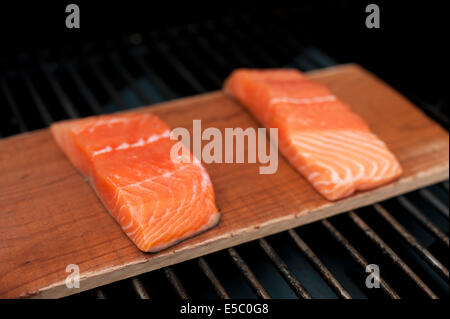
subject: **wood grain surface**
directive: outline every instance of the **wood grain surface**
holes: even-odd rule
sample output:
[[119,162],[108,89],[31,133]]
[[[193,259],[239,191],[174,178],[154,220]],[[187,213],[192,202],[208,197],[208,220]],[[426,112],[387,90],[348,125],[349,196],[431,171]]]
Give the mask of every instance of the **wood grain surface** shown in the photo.
[[[0,297],[5,298],[27,297],[54,298],[72,294],[186,260],[366,205],[446,179],[449,175],[449,134],[403,97],[370,73],[355,65],[345,65],[310,73],[309,76],[326,85],[341,99],[347,103],[369,123],[372,129],[396,155],[404,169],[402,178],[386,186],[367,192],[362,192],[343,200],[330,202],[321,197],[280,155],[278,172],[272,175],[259,175],[258,170],[259,164],[206,164],[215,188],[218,206],[222,213],[221,223],[211,230],[157,254],[143,254],[131,243],[115,221],[106,211],[90,187],[76,171],[58,148],[47,129],[10,137],[0,141]],[[219,92],[215,92],[135,110],[139,112],[155,112],[172,127],[184,127],[192,129],[192,119],[201,119],[203,128],[216,127],[223,131],[227,127],[259,127],[253,118],[235,101]],[[68,289],[65,284],[67,264],[78,264],[81,274],[80,288]]]

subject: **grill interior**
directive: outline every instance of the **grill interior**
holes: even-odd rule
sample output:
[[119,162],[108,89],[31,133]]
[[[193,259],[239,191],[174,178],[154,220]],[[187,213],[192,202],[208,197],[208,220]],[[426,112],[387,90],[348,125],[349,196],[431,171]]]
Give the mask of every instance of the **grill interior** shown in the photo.
[[[447,181],[387,201],[245,244],[68,297],[74,299],[83,298],[269,298],[440,298],[449,296],[448,278],[449,184]],[[117,111],[219,89],[225,77],[234,69],[240,67],[294,67],[304,71],[331,66],[343,61],[336,61],[329,52],[312,41],[298,28],[294,28],[296,11],[278,10],[267,19],[241,13],[221,18],[176,26],[157,31],[127,34],[102,41],[31,53],[20,54],[0,60],[0,138],[45,127],[55,121]],[[403,86],[400,91],[447,129],[450,120],[444,110],[445,102],[442,96],[434,96],[430,101],[429,96]],[[368,264],[378,264],[382,280],[380,289],[368,289],[365,285],[366,275],[365,269]],[[383,77],[389,83],[397,83],[400,79]]]

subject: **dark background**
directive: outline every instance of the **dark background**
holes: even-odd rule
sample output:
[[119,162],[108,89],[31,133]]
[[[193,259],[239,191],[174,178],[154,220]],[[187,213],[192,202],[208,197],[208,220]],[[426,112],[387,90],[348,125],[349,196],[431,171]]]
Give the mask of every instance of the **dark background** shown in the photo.
[[[295,67],[305,71],[332,66],[337,63],[356,62],[373,72],[396,89],[443,126],[448,127],[448,89],[447,10],[436,2],[370,1],[379,5],[381,12],[381,29],[367,29],[365,25],[367,1],[298,1],[291,3],[277,1],[270,5],[257,2],[245,2],[232,6],[227,2],[215,1],[211,4],[190,3],[182,5],[174,1],[51,1],[4,1],[0,3],[0,138],[47,127],[56,121],[124,110],[218,89],[232,70],[239,67]],[[367,289],[363,283],[360,266],[318,222],[301,227],[300,234],[354,298],[388,297],[381,289]],[[358,250],[370,260],[382,260],[383,275],[402,297],[423,298],[423,292],[408,278],[349,221],[345,214],[331,219]],[[430,286],[440,296],[448,298],[448,282],[440,278],[414,251],[409,249],[396,232],[369,207],[364,219]],[[286,232],[268,237],[272,246],[312,293],[313,297],[332,298],[337,296],[297,248]],[[236,248],[274,298],[295,298],[295,293],[283,279],[255,241]],[[245,298],[255,296],[226,251],[222,251],[205,257],[231,296]],[[448,246],[427,233],[395,198],[383,204],[425,247],[448,267]],[[171,267],[192,297],[218,297],[212,285],[201,273],[196,259]],[[122,300],[138,296],[129,279],[75,295],[74,299],[107,298]],[[167,281],[165,269],[138,276],[151,298],[162,299],[178,298],[178,294]],[[448,235],[448,220],[424,196],[421,190],[405,196]],[[81,29],[65,29],[66,5],[71,2],[78,4],[81,10]],[[427,189],[443,206],[448,207],[448,182],[442,186],[435,185]]]
[[[433,103],[435,95],[448,101],[447,85],[444,76],[447,70],[448,52],[443,46],[448,40],[445,23],[445,9],[438,2],[424,1],[419,2],[395,1],[299,1],[291,3],[261,4],[257,2],[247,2],[231,5],[227,2],[214,1],[206,3],[197,3],[181,4],[175,1],[77,1],[2,2],[0,9],[0,31],[2,47],[0,54],[0,65],[11,65],[13,60],[21,57],[20,52],[37,52],[43,49],[48,49],[53,52],[69,46],[71,50],[79,44],[89,41],[96,42],[119,37],[131,32],[145,32],[155,30],[164,30],[172,26],[221,17],[239,12],[248,13],[254,16],[259,16],[262,24],[267,15],[278,10],[289,13],[291,17],[288,22],[293,28],[297,28],[304,37],[300,41],[317,46],[341,63],[354,62],[361,64],[399,89],[418,90],[422,97]],[[65,29],[65,6],[70,3],[77,3],[81,8],[81,29]],[[365,24],[365,6],[372,2],[380,5],[381,19],[381,29],[366,29]]]

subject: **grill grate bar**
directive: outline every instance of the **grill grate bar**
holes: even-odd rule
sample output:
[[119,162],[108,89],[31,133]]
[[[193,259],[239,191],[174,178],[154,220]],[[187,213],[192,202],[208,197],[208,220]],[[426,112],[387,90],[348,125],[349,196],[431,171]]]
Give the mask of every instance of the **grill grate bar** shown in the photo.
[[278,64],[276,60],[264,50],[261,50],[254,38],[250,39],[248,35],[232,28],[233,22],[230,17],[226,17],[223,19],[223,23],[232,30],[232,35],[234,35],[236,39],[239,39],[249,45],[248,49],[249,48],[252,54],[252,57],[255,56],[267,67],[273,67]]
[[56,82],[53,71],[49,68],[56,69],[55,65],[52,66],[48,65],[41,65],[44,74],[54,91],[57,96],[61,106],[62,106],[66,113],[70,118],[79,118],[79,113],[75,109],[73,105],[69,100],[69,99],[61,87],[61,86],[57,80]]
[[[252,23],[249,17],[244,14],[239,15],[239,19],[244,25],[242,26],[252,33],[251,37],[258,40],[257,41],[261,44],[259,45],[264,47],[264,51],[272,50],[276,50],[278,55],[288,60],[292,58],[292,57],[284,45],[277,45],[273,46],[268,39],[268,35],[273,34],[273,30],[270,28],[263,31],[259,28],[253,28]],[[281,37],[277,36],[277,40],[283,39]],[[297,50],[294,51],[298,52]],[[278,63],[273,63],[276,64]]]
[[433,222],[423,214],[421,213],[419,209],[412,204],[407,198],[403,196],[397,197],[397,201],[415,218],[432,234],[437,238],[443,242],[447,246],[449,246],[449,237],[433,224]]
[[317,67],[324,67],[331,66],[337,63],[327,56],[323,56],[320,60],[315,57],[311,57],[311,54],[308,54],[308,49],[304,47],[301,43],[299,43],[295,36],[291,34],[291,29],[285,30],[277,25],[271,25],[270,31],[277,35],[277,38],[282,40],[286,46],[291,48],[294,52],[302,52],[303,54],[295,59],[293,62],[295,64],[306,70],[311,70]]
[[111,62],[121,75],[126,81],[130,87],[134,90],[140,100],[146,105],[154,103],[147,95],[137,84],[135,80],[132,76],[126,69],[123,65],[119,60],[119,56],[117,55],[110,55],[109,57]]
[[[210,68],[206,68],[203,72],[209,78],[207,79],[216,85],[216,86],[220,87],[222,80],[218,77],[216,73],[212,71],[211,70]],[[193,65],[198,65],[196,66],[203,65],[204,67],[204,62],[200,60],[202,59],[194,53],[189,50],[185,50],[187,51],[183,53],[190,61]]]
[[[368,265],[368,263],[365,259],[347,239],[331,224],[329,220],[326,219],[321,221],[322,224],[339,243],[349,252],[353,259],[365,269]],[[391,298],[396,299],[400,299],[400,297],[386,281],[382,278],[378,278],[381,287]]]
[[352,211],[348,215],[353,222],[364,232],[366,236],[372,240],[382,251],[386,255],[412,279],[430,298],[434,299],[438,299],[437,295],[423,282],[403,260],[394,252],[388,244],[384,242],[382,238],[378,236],[376,232],[359,217],[356,213]]
[[417,239],[404,228],[389,212],[379,204],[372,205],[381,217],[383,217],[419,255],[423,257],[426,262],[435,269],[438,273],[444,280],[448,280],[449,276],[449,271],[440,261],[436,259],[434,255],[429,252],[426,248],[419,243]]
[[209,44],[209,40],[207,38],[200,36],[199,36],[195,38],[200,48],[204,50],[210,57],[212,57],[217,64],[224,69],[230,69],[229,65],[228,63],[218,51]]
[[133,277],[131,280],[131,282],[137,294],[140,299],[150,299],[150,297],[141,281],[138,277]]
[[[234,57],[242,66],[251,67],[256,67],[256,65],[251,61],[253,60],[249,59],[241,49],[236,46],[230,44],[226,35],[219,31],[217,31],[214,39],[217,40],[230,50],[229,51]],[[205,25],[210,32],[214,33],[216,28],[213,22],[212,21],[208,21]]]
[[133,51],[130,55],[137,64],[147,75],[151,80],[154,84],[155,83],[158,88],[164,95],[169,100],[177,98],[177,96],[167,85],[161,78],[158,74],[153,71],[145,60],[135,51]]
[[291,229],[287,231],[288,233],[292,239],[293,239],[297,246],[319,272],[321,275],[331,287],[338,295],[340,297],[346,299],[350,299],[352,298],[349,293],[334,276],[307,244],[300,237],[295,230]]
[[1,78],[0,79],[0,85],[8,103],[13,113],[14,117],[17,121],[18,126],[20,131],[23,132],[28,130],[27,125],[26,125],[24,120],[20,113],[16,102],[14,98],[8,85],[3,77]]
[[120,95],[116,90],[111,82],[110,82],[97,65],[92,59],[88,59],[87,62],[90,67],[104,88],[110,96],[114,102],[119,108],[124,109],[126,108],[126,104],[125,102]]
[[[222,33],[218,33],[221,35],[217,37],[224,46],[231,48],[234,50],[232,54],[239,63],[245,67],[255,67],[255,64],[248,57],[246,53],[239,48],[233,45],[231,41]],[[197,40],[203,50],[210,55],[223,67],[228,70],[232,71],[236,66],[230,61],[223,57],[223,55],[213,48],[208,42],[208,41],[199,37]],[[279,64],[275,60],[271,55],[263,53],[265,52],[257,42],[253,43],[252,41],[253,52],[261,57],[261,60],[266,61],[265,64],[275,66]],[[209,22],[211,23],[207,23],[207,28],[211,30],[217,29],[213,22]],[[218,81],[220,82],[214,83],[220,88],[222,85],[222,81]],[[228,19],[224,24],[231,25],[231,23]],[[238,37],[242,37],[237,31],[236,34]],[[262,53],[265,56],[261,56]]]
[[197,257],[197,262],[200,268],[205,275],[214,287],[215,290],[218,296],[222,299],[230,299],[230,297],[226,290],[225,290],[223,286],[217,278],[215,274],[211,268],[203,257],[199,257],[198,259]]
[[[211,67],[201,58],[203,57],[197,55],[195,51],[186,44],[186,41],[182,41],[180,46],[179,46],[174,49],[178,50],[183,51],[183,55],[188,58],[193,65],[200,67],[205,75],[209,80],[220,88],[222,80],[218,72],[213,71]],[[219,67],[220,68],[227,68],[226,63],[223,59],[220,54],[213,49],[207,44],[207,40],[198,34],[198,25],[193,24],[188,27],[187,31],[190,37],[195,43],[195,47],[201,47],[202,50],[207,52],[211,58],[213,58]]]
[[[219,67],[228,71],[229,72],[234,69],[234,65],[229,61],[218,51],[213,47],[207,39],[194,33],[195,35],[195,39],[197,43],[201,50],[202,50],[210,57],[216,62]],[[213,83],[218,87],[216,88],[222,88],[222,79],[216,76],[216,77],[212,78]],[[203,67],[209,69],[209,68],[205,63]]]
[[231,257],[233,261],[255,293],[262,299],[270,299],[271,297],[270,295],[259,281],[246,263],[239,254],[234,248],[228,248],[228,252]]
[[304,47],[298,40],[298,34],[294,33],[292,28],[287,26],[283,22],[284,26],[282,27],[277,24],[272,24],[269,31],[277,33],[278,38],[283,39],[287,46],[289,46],[298,52],[303,52],[303,55],[298,59],[296,59],[295,63],[304,65],[305,68],[310,70],[316,68],[315,66],[322,67],[329,67],[338,64],[338,62],[332,58],[321,51],[313,47]]
[[[306,48],[294,37],[290,35],[289,32],[284,31],[277,25],[272,25],[263,31],[251,27],[251,19],[247,16],[244,15],[240,17],[251,31],[260,39],[261,45],[266,42],[267,34],[271,34],[278,42],[282,42],[282,45],[272,46],[280,56],[289,57],[291,56],[286,53],[286,48],[290,48],[290,50],[295,55],[302,54],[299,56],[295,57],[291,64],[298,67],[303,70],[311,70],[320,67],[329,67],[338,63],[315,48]],[[264,51],[271,48],[270,44],[268,44],[267,49],[261,48]]]
[[305,50],[305,47],[297,41],[297,39],[292,34],[290,29],[285,29],[281,27],[277,24],[272,24],[270,27],[271,30],[276,33],[278,37],[283,38],[285,39],[285,43],[289,45],[294,49],[299,51],[300,52]]
[[189,299],[189,297],[184,287],[171,267],[166,267],[165,269],[164,267],[164,272],[169,282],[177,293],[181,299]]
[[67,70],[69,74],[76,84],[81,93],[87,101],[90,107],[94,114],[100,114],[102,113],[102,109],[98,101],[82,79],[80,75],[77,70],[70,61],[64,61],[63,64]]
[[46,126],[50,126],[50,125],[53,121],[53,119],[45,105],[37,90],[28,75],[24,73],[23,77],[25,84],[30,92],[30,93],[35,104]]
[[[203,50],[212,57],[224,68],[231,71],[235,68],[235,65],[230,61],[223,57],[221,53],[214,49],[204,38],[198,37],[197,41],[200,45]],[[251,62],[244,51],[237,47],[232,45],[228,38],[223,34],[219,38],[224,45],[228,47],[232,47],[234,50],[233,55],[238,62],[245,67],[255,67],[254,63]],[[266,60],[266,66],[268,65],[277,66],[278,64],[276,60],[270,55],[263,52],[266,52],[261,48],[261,44],[254,42],[253,46],[255,54],[259,55],[261,56],[261,60]],[[210,23],[206,26],[210,29],[214,29],[216,28],[213,23]],[[222,81],[215,81],[215,85],[220,88],[222,85]],[[231,22],[224,22],[229,25]],[[264,53],[264,57],[260,55]]]
[[305,289],[299,280],[288,267],[286,264],[265,239],[259,239],[258,242],[260,246],[276,267],[280,273],[294,291],[298,297],[305,299],[311,299],[312,297],[309,292]]
[[[424,198],[430,202],[433,206],[437,208],[437,209],[444,217],[449,218],[449,207],[447,206],[440,200],[431,192],[427,189],[421,189],[420,191],[419,189],[419,194]],[[443,183],[444,187],[448,190],[448,182],[444,182],[446,183]]]
[[159,44],[157,48],[164,56],[177,71],[182,77],[195,91],[200,92],[205,92],[206,90],[205,88],[196,78],[184,65],[169,49],[167,45]]

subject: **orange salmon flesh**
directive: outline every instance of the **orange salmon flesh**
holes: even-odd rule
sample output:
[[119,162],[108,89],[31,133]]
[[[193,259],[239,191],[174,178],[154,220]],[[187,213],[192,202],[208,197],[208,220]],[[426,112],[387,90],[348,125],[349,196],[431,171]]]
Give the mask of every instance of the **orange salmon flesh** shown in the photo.
[[337,200],[348,196],[359,190],[368,190],[390,182],[399,177],[403,173],[400,164],[384,143],[376,135],[372,133],[364,120],[351,110],[349,106],[340,101],[326,86],[306,78],[300,71],[293,69],[271,69],[267,70],[237,69],[227,78],[224,85],[224,91],[234,97],[250,111],[257,120],[267,128],[272,127],[279,129],[279,150],[299,172],[306,178],[319,193],[329,200]]
[[86,177],[108,211],[120,225],[122,229],[138,248],[145,252],[157,252],[215,226],[219,222],[220,214],[215,205],[215,195],[208,173],[201,163],[188,152],[190,158],[183,161],[171,161],[170,150],[177,141],[170,139],[170,129],[164,122],[154,115],[148,113],[99,116],[55,123],[51,127],[51,131],[58,145],[78,170]]

